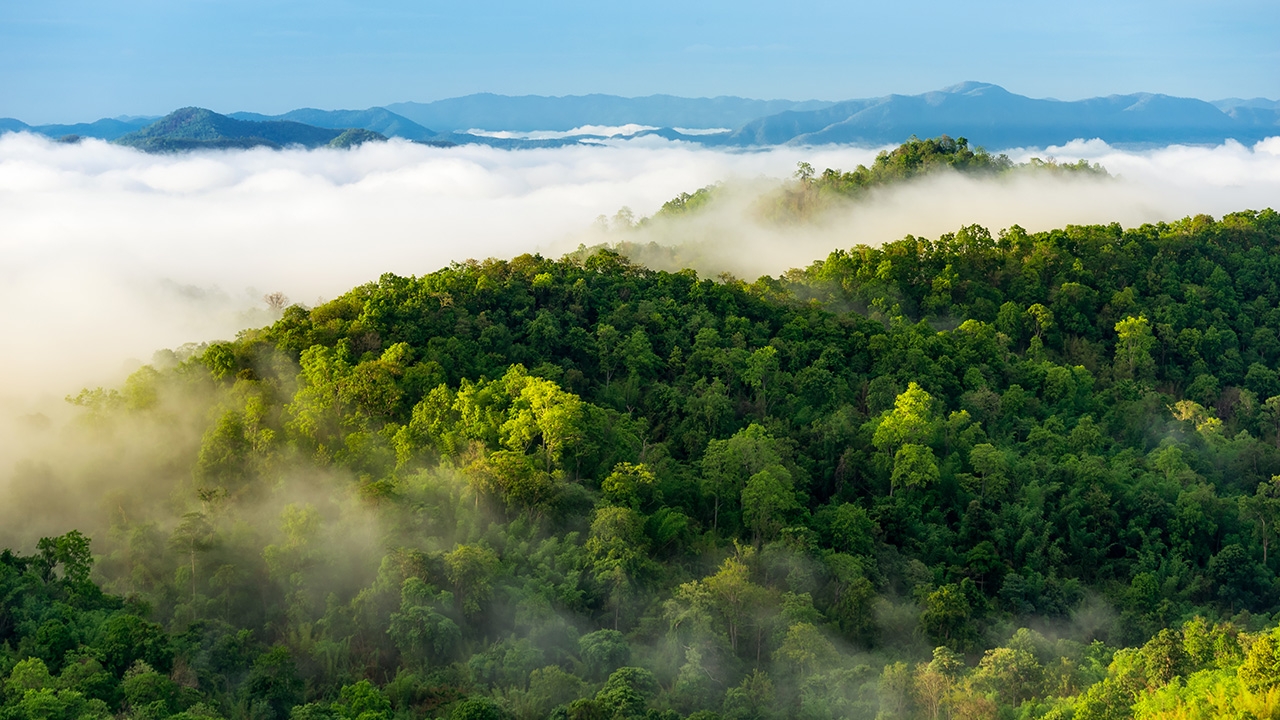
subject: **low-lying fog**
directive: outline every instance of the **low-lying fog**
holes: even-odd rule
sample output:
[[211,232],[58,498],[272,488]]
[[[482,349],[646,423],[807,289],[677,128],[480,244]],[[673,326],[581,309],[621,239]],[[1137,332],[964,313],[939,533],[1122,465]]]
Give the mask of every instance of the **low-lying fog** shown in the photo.
[[262,295],[277,291],[308,305],[390,272],[421,275],[458,260],[536,252],[557,256],[582,244],[627,240],[708,243],[703,270],[728,270],[746,278],[806,264],[836,247],[880,243],[909,233],[931,237],[974,222],[995,230],[1017,223],[1032,231],[1069,224],[1118,221],[1125,225],[1280,205],[1280,137],[1249,147],[1231,143],[1214,148],[1172,147],[1142,152],[1123,152],[1096,141],[1040,150],[1007,152],[1017,162],[1032,156],[1099,162],[1119,179],[1109,182],[1032,177],[998,183],[943,176],[879,194],[806,229],[762,226],[729,205],[688,225],[623,236],[599,231],[593,220],[628,205],[638,217],[651,214],[672,196],[718,181],[788,178],[799,161],[846,170],[873,161],[876,149],[783,147],[759,152],[724,153],[655,139],[545,150],[505,151],[476,146],[441,149],[395,141],[351,150],[258,150],[150,156],[97,141],[63,146],[25,133],[0,136],[0,335],[7,345],[0,357],[0,411],[11,413],[89,385],[112,384],[159,348],[231,336],[242,327],[268,322]]

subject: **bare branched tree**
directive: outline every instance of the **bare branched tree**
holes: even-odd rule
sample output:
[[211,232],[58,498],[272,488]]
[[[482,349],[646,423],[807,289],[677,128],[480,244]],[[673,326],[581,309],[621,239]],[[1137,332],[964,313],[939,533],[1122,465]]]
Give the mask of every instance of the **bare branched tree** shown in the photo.
[[282,312],[284,308],[288,305],[289,300],[285,294],[279,291],[263,295],[263,298],[270,310],[274,312]]

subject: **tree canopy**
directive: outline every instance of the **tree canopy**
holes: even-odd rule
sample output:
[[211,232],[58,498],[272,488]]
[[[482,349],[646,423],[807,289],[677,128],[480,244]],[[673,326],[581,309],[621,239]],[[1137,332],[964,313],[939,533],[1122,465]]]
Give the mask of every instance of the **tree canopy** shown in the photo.
[[[1268,209],[1135,227],[1075,226],[1039,233],[966,227],[948,235],[839,250],[809,267],[751,282],[649,270],[605,249],[554,260],[535,255],[459,264],[417,278],[388,275],[316,307],[288,306],[276,323],[139,370],[119,392],[87,390],[73,398],[80,419],[66,430],[81,461],[47,456],[14,471],[35,504],[41,489],[122,483],[96,522],[0,555],[0,717],[359,718],[1043,718],[1271,717],[1280,691],[1280,562],[1272,548],[1280,491],[1280,215]],[[883,172],[912,172],[933,162],[999,164],[958,142],[885,157]]]

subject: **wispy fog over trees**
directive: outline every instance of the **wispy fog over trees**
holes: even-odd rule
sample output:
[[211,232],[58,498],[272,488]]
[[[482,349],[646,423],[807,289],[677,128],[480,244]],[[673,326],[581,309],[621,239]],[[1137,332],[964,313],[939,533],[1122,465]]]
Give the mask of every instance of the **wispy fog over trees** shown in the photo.
[[[230,340],[165,354],[117,388],[79,392],[72,424],[30,423],[28,456],[14,471],[0,513],[7,550],[0,557],[0,718],[654,718],[1085,718],[1272,717],[1280,692],[1276,527],[1280,517],[1280,215],[1268,209],[1135,227],[1092,224],[1036,233],[968,226],[943,236],[838,250],[811,266],[751,282],[648,269],[609,249],[458,264],[420,277],[385,276],[311,309],[269,294],[278,321]],[[947,139],[910,144],[855,172],[803,172],[778,198],[842,195],[940,163],[1004,173],[1008,162]],[[52,516],[67,526],[38,540]]]

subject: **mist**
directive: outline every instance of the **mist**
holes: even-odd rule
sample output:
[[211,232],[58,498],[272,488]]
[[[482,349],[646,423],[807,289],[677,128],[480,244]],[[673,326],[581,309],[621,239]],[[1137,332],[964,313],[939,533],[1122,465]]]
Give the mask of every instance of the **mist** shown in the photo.
[[878,149],[785,147],[756,152],[721,152],[654,138],[552,149],[506,151],[480,146],[434,148],[395,141],[346,150],[259,150],[150,155],[92,140],[69,146],[22,133],[0,136],[0,303],[0,332],[13,343],[0,360],[0,403],[9,417],[87,386],[115,384],[159,349],[230,337],[238,330],[271,321],[262,294],[283,291],[292,301],[312,305],[386,273],[425,274],[455,261],[538,252],[555,256],[584,244],[627,240],[699,247],[691,256],[702,272],[730,271],[746,278],[802,266],[838,247],[883,243],[909,233],[929,237],[975,222],[996,230],[1016,223],[1032,231],[1065,225],[1117,221],[1125,225],[1280,205],[1280,137],[1257,144],[1122,151],[1095,140],[1053,148],[1006,151],[1017,162],[1034,156],[1100,162],[1116,177],[1105,182],[1026,176],[994,182],[943,175],[873,195],[806,228],[769,226],[751,219],[746,195],[688,223],[665,223],[636,234],[602,233],[592,220],[629,206],[637,217],[651,215],[669,198],[715,182],[755,189],[790,176],[798,161],[845,170],[872,161]]

